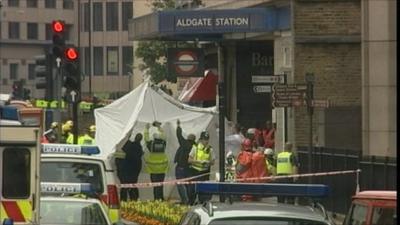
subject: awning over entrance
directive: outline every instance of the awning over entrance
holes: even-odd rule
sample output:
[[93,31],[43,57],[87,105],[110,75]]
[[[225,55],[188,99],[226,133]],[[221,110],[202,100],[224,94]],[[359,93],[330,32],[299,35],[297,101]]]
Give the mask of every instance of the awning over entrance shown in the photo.
[[129,30],[128,35],[130,41],[137,40],[155,39],[168,40],[217,40],[223,38],[223,33],[244,33],[271,32],[279,30],[285,30],[290,29],[290,6],[274,7],[247,8],[224,10],[172,10],[160,11],[129,20]]
[[201,78],[197,78],[197,79],[193,85],[187,89],[182,90],[182,92],[178,99],[183,102],[187,103],[192,102],[214,101],[216,100],[216,90],[218,79],[217,75],[216,75],[210,71],[207,71],[205,77]]

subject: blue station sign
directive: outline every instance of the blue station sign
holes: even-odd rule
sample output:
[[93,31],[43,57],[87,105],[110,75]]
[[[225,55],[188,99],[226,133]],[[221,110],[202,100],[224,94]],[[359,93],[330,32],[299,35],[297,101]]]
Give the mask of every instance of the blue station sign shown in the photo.
[[199,34],[205,38],[212,37],[221,37],[223,33],[252,32],[272,32],[276,30],[286,30],[290,29],[290,10],[288,5],[283,7],[271,7],[249,8],[222,10],[170,10],[162,11],[129,20],[129,36],[130,40],[134,40],[169,37],[191,37],[191,35],[202,38]]

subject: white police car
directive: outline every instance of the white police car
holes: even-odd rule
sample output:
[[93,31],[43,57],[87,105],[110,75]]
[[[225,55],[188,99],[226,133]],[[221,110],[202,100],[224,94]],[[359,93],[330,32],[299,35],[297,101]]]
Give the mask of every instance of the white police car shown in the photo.
[[[213,203],[209,202],[203,205],[199,205],[192,208],[182,217],[179,225],[335,225],[331,217],[327,214],[322,205],[316,204],[308,206],[301,206],[278,203],[254,202]],[[327,194],[328,188],[324,185],[308,185],[286,184],[245,184],[235,183],[231,184],[223,183],[211,183],[205,183],[197,184],[196,187],[198,193],[238,195],[245,194],[260,195],[258,196],[266,195],[270,196],[275,195],[313,197],[321,197]]]
[[94,193],[89,183],[49,183],[43,182],[41,185],[41,191],[42,195],[40,202],[40,224],[43,225],[79,225],[113,225],[109,218],[102,202],[98,199],[88,197]]
[[108,160],[98,157],[97,155],[100,151],[97,146],[85,146],[65,144],[42,144],[41,165],[41,182],[62,183],[89,183],[92,187],[97,195],[99,195],[102,202],[107,206],[106,210],[112,222],[117,222],[120,218],[120,204],[117,187],[118,179],[111,164]]

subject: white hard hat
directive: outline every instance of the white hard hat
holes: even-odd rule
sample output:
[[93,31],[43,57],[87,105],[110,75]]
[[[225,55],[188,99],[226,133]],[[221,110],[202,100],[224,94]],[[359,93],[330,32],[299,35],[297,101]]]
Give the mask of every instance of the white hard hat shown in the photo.
[[267,155],[273,155],[274,153],[274,152],[271,148],[267,148],[264,150],[264,154]]
[[255,134],[256,129],[254,128],[249,128],[247,131],[247,133],[251,134]]
[[153,132],[153,139],[161,139],[161,134],[159,132],[155,132],[154,134]]

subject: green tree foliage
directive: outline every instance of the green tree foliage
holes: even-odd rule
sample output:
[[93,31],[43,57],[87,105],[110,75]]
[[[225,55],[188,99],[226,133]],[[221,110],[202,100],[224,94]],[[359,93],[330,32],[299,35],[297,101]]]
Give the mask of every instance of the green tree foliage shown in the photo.
[[[162,41],[150,40],[152,41],[139,41],[138,46],[135,53],[137,57],[142,59],[143,63],[139,64],[139,69],[142,71],[149,68],[149,73],[153,82],[157,84],[165,79],[171,82],[176,82],[176,78],[170,78],[167,73],[168,73],[167,69],[166,60],[167,49],[176,45],[172,42]],[[175,6],[175,0],[153,0],[151,4],[153,11],[163,10],[168,9],[173,9]]]
[[[142,59],[142,63],[139,65],[139,69],[142,71],[149,68],[149,73],[152,81],[156,84],[164,80],[174,83],[178,82],[176,76],[168,74],[168,71],[166,63],[166,59],[167,49],[178,46],[181,47],[186,47],[190,46],[188,43],[182,42],[160,41],[153,40],[149,41],[139,41],[135,54],[138,58]],[[156,11],[174,9],[175,7],[175,0],[151,0],[152,11]],[[193,7],[201,5],[201,0],[194,0],[192,3]]]

